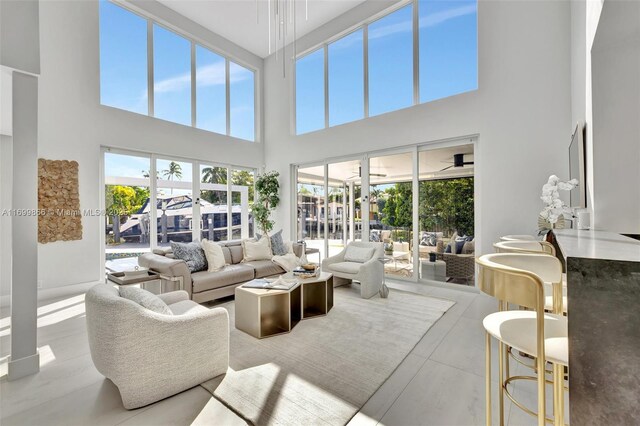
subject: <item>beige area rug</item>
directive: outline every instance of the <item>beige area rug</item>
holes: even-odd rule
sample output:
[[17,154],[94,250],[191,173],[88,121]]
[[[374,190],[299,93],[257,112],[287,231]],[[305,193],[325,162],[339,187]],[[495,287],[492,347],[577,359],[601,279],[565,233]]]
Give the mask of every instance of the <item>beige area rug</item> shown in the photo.
[[230,313],[230,369],[223,379],[217,378],[201,385],[245,420],[257,425],[345,425],[385,381],[431,327],[455,302],[391,289],[388,299],[376,297],[368,300],[360,298],[357,285],[334,288],[334,306],[327,316],[302,321],[288,334],[259,340],[234,328],[234,302],[222,304]]

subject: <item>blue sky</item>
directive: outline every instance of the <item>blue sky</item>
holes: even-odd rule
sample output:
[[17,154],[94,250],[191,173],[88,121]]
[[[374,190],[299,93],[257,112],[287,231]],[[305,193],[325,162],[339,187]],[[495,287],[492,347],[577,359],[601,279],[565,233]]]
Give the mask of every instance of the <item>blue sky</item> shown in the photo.
[[[100,48],[101,100],[103,104],[143,114],[148,114],[147,79],[147,20],[106,0],[100,0]],[[191,122],[191,41],[155,23],[153,27],[154,49],[154,117],[190,126]],[[225,59],[203,47],[196,44],[196,127],[226,135],[226,104]],[[255,140],[254,120],[254,72],[230,61],[229,66],[230,90],[230,134],[241,139]]]
[[[477,0],[420,0],[418,5],[419,19],[419,58],[420,102],[426,102],[477,89]],[[410,4],[370,24],[368,28],[369,94],[369,115],[373,116],[413,105],[413,70],[412,5]],[[328,61],[329,73],[329,126],[336,125],[356,120],[364,116],[363,73],[363,38],[361,29],[330,44]],[[323,50],[319,49],[297,60],[296,75],[296,105],[297,133],[301,134],[324,128],[324,107]]]

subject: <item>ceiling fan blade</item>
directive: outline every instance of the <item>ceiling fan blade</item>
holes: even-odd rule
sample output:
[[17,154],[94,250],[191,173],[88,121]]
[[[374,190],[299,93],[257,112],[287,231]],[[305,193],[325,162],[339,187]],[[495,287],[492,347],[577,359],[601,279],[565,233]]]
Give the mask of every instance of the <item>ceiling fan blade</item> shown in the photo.
[[446,167],[440,170],[440,172],[445,171],[456,166],[452,165],[447,167]]

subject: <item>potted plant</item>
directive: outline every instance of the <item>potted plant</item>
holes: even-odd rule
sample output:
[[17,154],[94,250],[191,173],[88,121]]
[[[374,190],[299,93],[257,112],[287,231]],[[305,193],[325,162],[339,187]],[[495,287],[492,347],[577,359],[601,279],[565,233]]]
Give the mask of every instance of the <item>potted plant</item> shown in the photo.
[[278,205],[280,201],[278,193],[279,191],[279,183],[278,181],[279,173],[275,171],[270,171],[257,176],[255,183],[255,200],[251,207],[255,222],[261,231],[266,235],[273,229],[274,223],[270,218],[272,212]]

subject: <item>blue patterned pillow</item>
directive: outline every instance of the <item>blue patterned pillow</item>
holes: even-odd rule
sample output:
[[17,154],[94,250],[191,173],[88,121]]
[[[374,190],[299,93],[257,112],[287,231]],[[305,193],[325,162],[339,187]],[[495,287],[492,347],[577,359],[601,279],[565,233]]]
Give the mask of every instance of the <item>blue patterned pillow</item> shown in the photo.
[[195,272],[206,270],[208,266],[204,252],[199,241],[196,241],[188,243],[181,243],[171,241],[171,247],[175,258],[180,259],[185,261],[190,271]]

